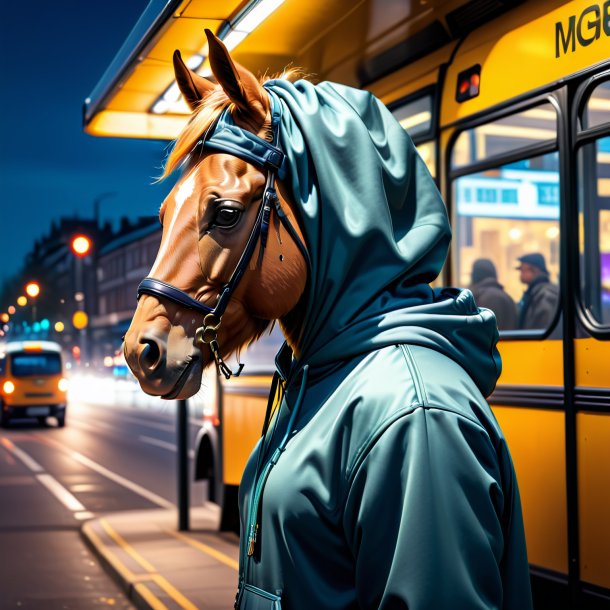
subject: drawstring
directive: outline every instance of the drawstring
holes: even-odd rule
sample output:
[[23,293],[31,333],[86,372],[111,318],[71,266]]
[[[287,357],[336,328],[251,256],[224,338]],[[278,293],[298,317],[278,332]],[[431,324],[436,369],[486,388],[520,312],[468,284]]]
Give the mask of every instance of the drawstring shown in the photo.
[[[248,514],[247,539],[247,557],[253,556],[256,546],[259,526],[259,512],[262,498],[263,490],[270,472],[279,459],[285,448],[292,433],[298,412],[304,396],[308,374],[308,364],[303,369],[300,390],[294,406],[283,438],[264,467],[254,486],[253,492],[251,496]],[[271,413],[269,405],[274,403],[278,388],[279,374],[275,373],[270,395],[270,399],[265,420],[265,426],[258,457],[257,472],[258,474],[264,450],[264,441],[270,423]],[[279,392],[283,395],[283,387]]]

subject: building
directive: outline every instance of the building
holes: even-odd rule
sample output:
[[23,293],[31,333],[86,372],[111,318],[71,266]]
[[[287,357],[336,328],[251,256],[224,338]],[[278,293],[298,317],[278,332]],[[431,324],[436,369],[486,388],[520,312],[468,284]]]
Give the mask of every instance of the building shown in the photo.
[[136,306],[137,287],[140,281],[148,275],[159,249],[162,230],[157,217],[142,217],[133,225],[124,218],[120,231],[98,251],[97,262],[97,309],[90,325],[91,347],[91,365],[100,371],[105,365],[104,361],[117,355],[120,350],[122,338],[129,326]]

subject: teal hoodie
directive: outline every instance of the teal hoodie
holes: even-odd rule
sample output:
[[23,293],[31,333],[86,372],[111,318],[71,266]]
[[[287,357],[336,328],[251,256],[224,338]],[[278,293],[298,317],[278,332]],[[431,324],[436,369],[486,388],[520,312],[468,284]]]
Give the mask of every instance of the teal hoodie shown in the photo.
[[311,259],[299,359],[295,360],[285,345],[277,359],[280,395],[266,431],[247,464],[240,489],[240,587],[236,604],[242,610],[281,608],[288,610],[425,609],[531,609],[528,567],[517,482],[505,439],[485,399],[493,390],[501,369],[494,313],[476,307],[471,292],[454,289],[433,290],[428,284],[441,272],[451,237],[445,205],[410,139],[383,104],[369,93],[330,83],[289,82],[278,80],[265,84],[282,105],[280,143],[289,160],[285,183],[295,203]]

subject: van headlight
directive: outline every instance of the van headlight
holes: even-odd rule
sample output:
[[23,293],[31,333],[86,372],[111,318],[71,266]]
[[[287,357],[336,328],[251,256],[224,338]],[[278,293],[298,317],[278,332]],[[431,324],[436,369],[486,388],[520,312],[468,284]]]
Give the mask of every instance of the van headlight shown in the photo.
[[15,384],[11,381],[5,381],[3,385],[3,390],[5,394],[12,394],[15,390]]
[[64,392],[68,391],[68,380],[65,378],[61,378],[58,383],[58,387],[59,391]]

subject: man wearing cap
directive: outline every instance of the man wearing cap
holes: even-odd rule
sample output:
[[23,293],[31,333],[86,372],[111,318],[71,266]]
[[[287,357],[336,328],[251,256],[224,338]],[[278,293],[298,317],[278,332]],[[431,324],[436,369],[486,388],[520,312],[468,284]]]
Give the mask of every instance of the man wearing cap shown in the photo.
[[559,298],[559,290],[557,285],[551,283],[544,256],[540,253],[530,253],[519,257],[520,264],[517,268],[520,272],[520,281],[528,286],[519,304],[519,329],[545,329],[549,327],[555,315]]
[[499,330],[513,330],[517,328],[517,310],[514,301],[505,291],[502,285],[498,282],[496,268],[494,264],[490,259],[481,258],[474,261],[471,273],[471,284],[470,289],[478,306],[485,307],[490,309],[496,314],[497,325]]

